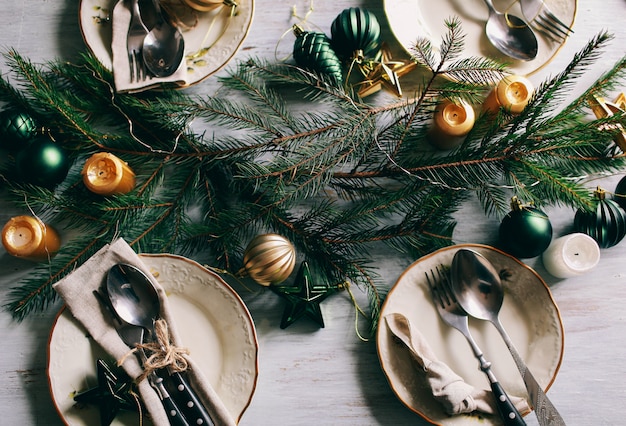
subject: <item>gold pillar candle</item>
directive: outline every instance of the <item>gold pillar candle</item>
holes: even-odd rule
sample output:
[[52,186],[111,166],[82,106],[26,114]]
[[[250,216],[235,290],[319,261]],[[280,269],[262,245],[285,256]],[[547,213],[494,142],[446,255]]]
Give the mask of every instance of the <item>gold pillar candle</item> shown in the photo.
[[103,195],[124,194],[129,192],[135,187],[135,175],[131,168],[124,162],[112,154],[108,153],[96,153],[89,158],[85,163],[82,172],[84,183],[89,190],[97,194]]
[[8,253],[14,256],[36,261],[41,261],[46,260],[60,249],[60,238],[56,231],[51,227],[46,225],[40,220],[34,217],[25,215],[11,218],[5,225],[2,231],[2,241],[5,248]]
[[465,136],[469,133],[473,126],[475,121],[475,112],[471,105],[463,101],[453,102],[449,100],[444,100],[436,107],[433,118],[433,122],[428,135],[430,142],[439,149],[451,149],[461,144]]
[[483,106],[483,110],[496,114],[501,107],[513,114],[519,114],[526,106],[530,100],[534,92],[534,86],[527,78],[516,75],[504,77],[491,92],[486,99]]

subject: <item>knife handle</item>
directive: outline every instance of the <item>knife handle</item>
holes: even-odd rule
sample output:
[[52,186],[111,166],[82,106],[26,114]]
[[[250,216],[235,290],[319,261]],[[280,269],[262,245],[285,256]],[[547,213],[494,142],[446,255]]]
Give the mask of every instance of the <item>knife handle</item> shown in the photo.
[[491,388],[496,400],[497,408],[501,415],[501,417],[505,426],[521,426],[526,425],[526,423],[521,415],[513,404],[503,388],[498,381],[491,381]]
[[190,426],[189,422],[185,418],[177,405],[171,397],[163,384],[163,379],[153,372],[149,377],[150,382],[157,392],[161,400],[171,426]]
[[174,400],[188,421],[193,425],[197,425],[214,426],[214,423],[206,409],[184,376],[178,372],[172,372],[164,381],[165,385],[168,390],[170,395]]

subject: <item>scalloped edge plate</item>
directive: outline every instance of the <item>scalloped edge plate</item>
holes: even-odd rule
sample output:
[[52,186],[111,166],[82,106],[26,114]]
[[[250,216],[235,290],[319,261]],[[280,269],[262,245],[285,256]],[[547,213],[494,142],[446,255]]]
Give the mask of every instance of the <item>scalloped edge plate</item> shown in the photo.
[[[478,363],[466,340],[459,332],[444,324],[432,302],[424,273],[439,265],[450,265],[455,252],[462,248],[473,249],[486,257],[500,271],[508,271],[510,278],[503,280],[505,291],[504,303],[500,312],[500,319],[522,357],[540,385],[547,390],[555,379],[562,361],[564,346],[564,332],[559,310],[546,283],[535,271],[515,258],[492,247],[475,244],[462,244],[441,249],[419,259],[405,270],[390,291],[382,307],[380,316],[381,320],[376,335],[379,360],[385,375],[394,393],[410,409],[432,423],[444,425],[491,425],[502,424],[497,416],[460,415],[448,416],[432,395],[422,371],[405,348],[395,341],[382,318],[391,313],[402,313],[423,335],[439,359],[447,364],[468,383],[476,387],[489,389],[488,381],[478,367]],[[509,352],[501,337],[492,324],[470,318],[470,326],[473,335],[488,361],[492,362],[492,370],[509,395],[528,398],[523,381]]]
[[[181,339],[234,418],[239,420],[250,403],[256,387],[258,375],[258,342],[253,321],[246,306],[239,296],[221,277],[192,260],[180,256],[165,254],[140,254],[141,258],[167,292],[170,306]],[[99,424],[99,410],[95,407],[76,408],[73,399],[75,393],[96,386],[96,358],[109,359],[108,355],[87,334],[83,327],[75,320],[67,309],[62,309],[58,314],[50,334],[48,345],[48,379],[51,395],[60,416],[66,425],[78,426]],[[139,425],[137,414],[120,412],[112,425]]]

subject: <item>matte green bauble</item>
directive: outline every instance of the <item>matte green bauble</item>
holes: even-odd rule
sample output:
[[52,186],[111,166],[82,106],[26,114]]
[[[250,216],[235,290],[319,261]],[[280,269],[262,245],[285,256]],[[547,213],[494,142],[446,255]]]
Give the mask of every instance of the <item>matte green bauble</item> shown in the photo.
[[511,203],[511,210],[503,219],[500,225],[499,231],[500,241],[505,251],[514,256],[520,258],[531,258],[540,255],[549,245],[551,241],[553,232],[552,226],[548,216],[544,212],[532,205],[524,205],[514,196]]
[[335,19],[331,25],[331,34],[332,44],[335,50],[340,56],[347,57],[352,57],[360,55],[367,57],[376,54],[380,47],[380,40],[381,30],[380,25],[375,15],[367,10],[356,7],[343,10]]
[[342,81],[342,65],[340,60],[331,45],[330,41],[324,33],[303,31],[300,27],[295,27],[294,32],[296,39],[294,43],[293,56],[296,64],[302,68],[322,74],[330,77],[334,80],[333,82],[340,86]]
[[584,233],[592,237],[598,244],[602,248],[608,248],[617,244],[623,239],[626,234],[626,212],[617,202],[605,198],[606,195],[604,189],[598,188],[594,192],[596,204],[594,209],[588,210],[578,209],[575,215],[574,222],[574,226],[578,232]]
[[21,112],[6,110],[0,113],[0,147],[11,150],[17,150],[23,148],[31,140],[35,137],[37,131],[37,127],[33,118],[28,114]]
[[614,192],[614,201],[618,203],[619,206],[626,210],[626,176],[624,176],[618,183]]
[[33,140],[30,144],[16,155],[16,164],[17,172],[22,181],[48,188],[52,188],[64,180],[69,170],[70,164],[66,152],[54,142],[45,136],[39,136]]

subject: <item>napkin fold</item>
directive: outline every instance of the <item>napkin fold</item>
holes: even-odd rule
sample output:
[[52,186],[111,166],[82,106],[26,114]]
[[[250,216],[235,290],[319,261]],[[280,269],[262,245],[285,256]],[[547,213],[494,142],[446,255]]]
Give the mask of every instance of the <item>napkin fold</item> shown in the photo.
[[[104,247],[69,275],[54,285],[54,289],[61,296],[72,315],[86,328],[92,338],[101,345],[104,350],[116,360],[123,359],[130,349],[118,335],[110,315],[93,294],[94,290],[100,290],[105,282],[109,269],[117,263],[126,263],[135,266],[144,272],[152,281],[157,289],[162,307],[161,316],[168,324],[172,343],[177,346],[183,346],[171,315],[169,304],[165,292],[130,246],[121,238],[113,243]],[[198,396],[204,403],[217,426],[225,426],[236,425],[236,423],[211,385],[192,359],[192,355],[186,358],[190,367],[187,371],[188,377]],[[156,426],[169,426],[168,417],[155,390],[151,386],[146,379],[137,384],[145,407],[151,419]],[[127,356],[122,366],[131,378],[136,379],[144,372],[136,356]]]
[[[384,317],[387,326],[391,333],[403,343],[410,352],[412,356],[423,369],[435,399],[442,404],[447,414],[454,415],[478,411],[487,414],[494,414],[498,413],[495,399],[491,390],[475,388],[467,383],[443,362],[439,361],[424,337],[418,330],[410,326],[408,319],[400,313],[392,313]],[[527,401],[523,398],[509,396],[512,402],[520,413],[524,414],[530,411]]]
[[130,77],[130,65],[127,47],[127,36],[131,18],[131,13],[127,0],[119,0],[114,7],[112,17],[112,66],[116,92],[138,92],[157,87],[164,83],[182,87],[188,85],[187,76],[187,68],[184,58],[177,69],[171,76],[160,78],[148,76],[144,81],[131,82]]

